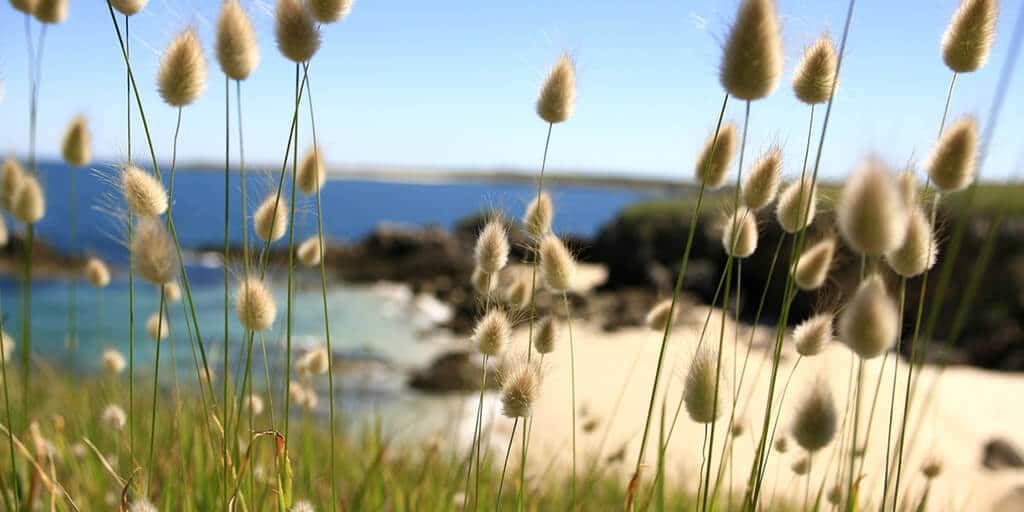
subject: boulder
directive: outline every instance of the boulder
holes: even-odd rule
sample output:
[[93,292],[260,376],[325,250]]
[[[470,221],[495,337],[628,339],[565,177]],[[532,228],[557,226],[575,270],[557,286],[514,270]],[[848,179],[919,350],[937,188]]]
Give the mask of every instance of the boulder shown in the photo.
[[1024,467],[1024,458],[1017,447],[1012,444],[1007,440],[1000,438],[995,438],[988,441],[984,446],[982,460],[982,464],[987,468],[991,470],[997,470],[1011,468],[1020,468]]
[[[436,357],[430,365],[413,373],[410,378],[409,383],[410,387],[421,391],[434,393],[451,392],[466,392],[480,389],[480,377],[482,369],[476,355],[468,351],[448,351]],[[494,371],[487,373],[486,384],[487,389],[496,389],[498,385]]]

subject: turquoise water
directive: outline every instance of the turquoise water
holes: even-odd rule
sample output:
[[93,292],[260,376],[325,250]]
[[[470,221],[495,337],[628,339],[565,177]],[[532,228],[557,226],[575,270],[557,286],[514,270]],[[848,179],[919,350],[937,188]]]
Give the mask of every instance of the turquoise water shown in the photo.
[[[434,327],[444,307],[425,297],[411,297],[407,289],[398,285],[355,286],[334,284],[328,292],[333,351],[345,361],[337,385],[356,398],[379,405],[381,396],[402,397],[408,369],[425,364],[437,353],[461,342]],[[329,240],[354,240],[368,233],[380,222],[451,227],[457,220],[485,208],[499,209],[516,218],[535,191],[530,184],[460,183],[421,184],[352,180],[331,180],[322,193],[325,229]],[[36,357],[80,371],[97,371],[103,349],[116,348],[129,355],[128,277],[121,269],[109,287],[99,292],[81,282],[78,287],[76,334],[73,340],[69,338],[68,280],[37,279],[33,286],[33,351]],[[37,236],[63,252],[70,249],[74,237],[81,252],[100,255],[116,264],[127,262],[122,223],[116,213],[119,203],[107,170],[74,171],[61,164],[44,164],[40,172],[46,188],[48,212],[37,226]],[[185,248],[223,244],[223,174],[186,169],[177,173],[173,209],[180,240]],[[560,186],[550,189],[557,206],[556,230],[591,236],[623,206],[654,194],[646,191],[582,186]],[[224,346],[223,272],[217,260],[193,253],[186,261],[207,362],[217,376],[222,373]],[[323,314],[318,274],[306,271],[297,276],[293,331],[293,355],[323,344]],[[161,373],[169,383],[176,372],[194,382],[196,362],[190,341],[196,337],[180,302],[168,305],[171,339],[161,345]],[[145,321],[158,307],[159,294],[153,286],[136,280],[135,289],[134,356],[138,373],[152,372],[157,346],[146,334]],[[277,375],[284,370],[285,276],[279,273],[270,276],[280,307],[275,326],[256,342],[253,365],[262,373],[264,344],[271,372]],[[18,335],[19,283],[12,278],[1,278],[0,289],[6,331]],[[243,333],[231,309],[227,339],[231,372],[238,373],[242,359]],[[228,189],[231,196],[229,224],[233,242],[240,242],[242,230],[238,176],[234,175]],[[313,205],[305,201],[297,204],[296,239],[315,233]],[[276,184],[266,175],[255,171],[246,184],[252,206]],[[70,200],[71,172],[77,181],[77,205]],[[74,226],[70,222],[72,211],[79,212]]]

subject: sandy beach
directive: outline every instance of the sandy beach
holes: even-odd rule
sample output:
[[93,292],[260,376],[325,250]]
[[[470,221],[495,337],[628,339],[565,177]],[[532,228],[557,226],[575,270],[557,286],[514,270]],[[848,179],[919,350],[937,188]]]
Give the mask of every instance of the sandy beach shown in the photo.
[[[1015,469],[989,471],[982,466],[983,445],[995,436],[1019,446],[1024,445],[1024,411],[1013,397],[1024,395],[1024,376],[951,366],[944,371],[929,366],[920,372],[920,391],[911,417],[900,497],[916,506],[926,483],[919,470],[925,461],[937,456],[944,468],[933,484],[928,502],[930,510],[990,510],[994,503],[1024,481],[1024,472]],[[627,482],[636,461],[662,334],[637,327],[607,334],[591,324],[578,321],[573,324],[576,358],[576,380],[578,473],[583,474],[597,454]],[[570,364],[567,331],[563,331],[563,343],[543,363],[542,393],[535,410],[529,454],[529,478],[542,478],[550,470],[571,470]],[[878,506],[884,476],[885,446],[892,390],[894,354],[865,363],[859,440],[869,435],[865,461],[856,461],[863,488],[877,494],[861,497],[861,507]],[[763,349],[772,341],[773,327],[757,328],[738,399],[736,422],[746,428],[735,440],[731,461],[735,470],[723,472],[723,487],[731,484],[734,501],[742,492],[752,460],[763,415],[770,379],[770,354]],[[779,377],[779,391],[796,365],[783,408],[776,436],[786,434],[795,404],[819,378],[831,388],[841,413],[852,409],[852,400],[847,401],[847,389],[855,370],[851,370],[851,352],[835,341],[823,354],[799,361],[787,335]],[[669,423],[681,397],[682,379],[698,343],[700,328],[709,311],[706,306],[693,306],[683,311],[669,342],[662,388],[667,391]],[[696,490],[704,428],[687,417],[684,407],[669,443],[666,468],[670,482]],[[752,329],[727,321],[723,332],[720,311],[715,310],[709,323],[705,343],[718,344],[719,333],[724,332],[724,385],[729,393],[738,384]],[[765,501],[774,493],[798,502],[803,499],[805,480],[795,476],[789,466],[804,455],[791,439],[785,455],[772,450],[764,482]],[[826,492],[837,477],[837,440],[812,457],[812,495],[827,474]],[[498,416],[490,442],[495,451],[503,453],[513,421]],[[716,427],[713,465],[717,471],[728,426],[729,403]],[[900,419],[907,368],[901,360],[897,372],[896,423]],[[647,478],[653,477],[658,432],[655,421],[645,460]],[[921,424],[922,401],[933,384],[938,386]],[[527,330],[517,329],[513,351],[525,347]],[[881,386],[870,427],[871,402],[882,371]]]

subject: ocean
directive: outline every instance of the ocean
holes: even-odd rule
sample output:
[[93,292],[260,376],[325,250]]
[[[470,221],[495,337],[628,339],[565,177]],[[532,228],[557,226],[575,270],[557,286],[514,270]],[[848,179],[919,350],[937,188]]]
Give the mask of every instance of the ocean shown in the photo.
[[[100,256],[114,265],[114,279],[110,287],[97,291],[81,281],[77,287],[76,334],[73,340],[69,337],[69,280],[36,279],[33,286],[33,352],[44,359],[76,371],[98,371],[103,348],[116,348],[127,355],[129,342],[127,260],[121,199],[116,190],[116,169],[72,169],[60,163],[44,163],[39,170],[47,196],[47,216],[35,228],[38,237],[61,252],[72,250]],[[335,353],[352,362],[350,375],[343,375],[338,385],[370,397],[403,392],[406,370],[426,364],[438,352],[463,342],[432,328],[444,308],[427,297],[414,297],[405,287],[385,283],[369,286],[334,284],[328,291],[332,342]],[[333,178],[322,190],[326,238],[330,241],[355,241],[383,222],[417,226],[437,225],[450,228],[460,219],[482,210],[497,210],[518,218],[536,191],[533,184],[451,180],[439,183],[415,183]],[[223,245],[224,177],[221,171],[185,168],[176,171],[172,209],[183,249]],[[548,188],[556,204],[555,231],[591,237],[625,205],[658,195],[654,190],[577,185],[558,185]],[[210,367],[223,368],[223,274],[218,260],[193,253],[186,261],[202,337]],[[292,350],[297,353],[323,343],[323,319],[318,277],[315,273],[300,273],[297,278]],[[166,376],[195,375],[195,359],[189,340],[193,335],[182,304],[169,304],[170,339],[161,346],[161,374]],[[135,281],[135,358],[139,372],[151,371],[157,345],[145,335],[145,321],[158,307],[159,296],[156,287]],[[271,372],[283,369],[285,280],[282,272],[272,273],[271,282],[280,306],[276,325],[258,341],[257,357],[265,343]],[[5,330],[18,338],[19,282],[11,276],[0,278],[0,294]],[[276,186],[276,178],[266,171],[247,171],[247,213]],[[229,187],[229,229],[233,244],[242,240],[239,174],[233,173]],[[314,205],[308,199],[296,204],[296,241],[315,233]],[[243,332],[230,310],[228,350],[232,368],[241,358]],[[77,203],[71,200],[72,175],[77,189]],[[253,363],[262,369],[262,358]]]

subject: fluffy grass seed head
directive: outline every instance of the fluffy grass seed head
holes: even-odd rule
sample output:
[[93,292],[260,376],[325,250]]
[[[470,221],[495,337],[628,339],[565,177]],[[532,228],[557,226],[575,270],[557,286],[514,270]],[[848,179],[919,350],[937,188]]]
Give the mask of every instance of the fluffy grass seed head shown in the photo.
[[91,138],[86,119],[83,115],[78,115],[72,119],[65,132],[62,142],[62,156],[65,162],[72,166],[79,167],[87,166],[91,160]]
[[900,192],[905,204],[910,208],[918,204],[918,185],[917,178],[912,168],[908,168],[898,174],[897,181]]
[[222,5],[216,27],[216,53],[218,62],[222,71],[230,78],[237,81],[246,80],[259,63],[260,57],[256,34],[250,16],[246,13],[239,0],[226,0]]
[[34,10],[32,13],[39,22],[49,24],[56,24],[61,23],[66,19],[68,12],[68,0],[36,0]]
[[288,227],[288,206],[284,198],[279,196],[272,191],[257,208],[254,213],[253,220],[254,228],[255,232],[260,239],[273,242],[278,240],[284,236]]
[[824,103],[831,98],[838,60],[836,49],[832,40],[828,34],[824,34],[810,46],[805,49],[802,57],[795,70],[792,84],[795,94],[799,100],[809,105]]
[[531,288],[530,282],[525,277],[517,277],[507,289],[505,293],[505,301],[513,308],[523,310],[529,306],[531,298],[530,292]]
[[533,237],[538,239],[549,233],[551,229],[553,217],[553,203],[550,196],[547,192],[541,192],[541,194],[533,199],[527,206],[523,221],[527,232]]
[[794,280],[799,288],[806,291],[817,289],[823,285],[828,276],[835,253],[835,242],[833,238],[825,238],[805,250],[798,260],[793,273]]
[[302,375],[322,375],[327,374],[330,369],[330,355],[325,347],[320,347],[309,351],[302,356],[296,363],[296,367]]
[[318,148],[310,148],[305,154],[297,171],[297,184],[301,192],[307,195],[314,195],[319,191],[326,181],[326,170],[322,153]]
[[817,192],[817,187],[812,185],[810,179],[795,181],[786,186],[780,194],[776,210],[776,217],[781,227],[788,233],[792,234],[810,225],[813,221],[816,214]]
[[109,285],[111,278],[110,272],[108,266],[100,259],[96,257],[90,257],[86,262],[83,269],[83,273],[90,284],[96,288],[103,288]]
[[315,509],[311,502],[304,500],[297,500],[293,505],[289,512],[315,512]]
[[5,331],[0,331],[0,356],[4,362],[10,362],[13,355],[16,344],[14,338]]
[[722,186],[728,176],[728,171],[737,147],[737,132],[736,127],[732,122],[728,122],[719,127],[717,139],[713,131],[706,141],[696,161],[695,174],[697,179],[707,187],[713,189]]
[[718,381],[718,401],[716,401],[716,392],[717,364],[715,352],[705,345],[694,356],[684,381],[683,397],[688,415],[697,423],[713,423],[723,411],[721,398],[726,394],[722,391],[726,388]]
[[810,468],[810,463],[809,458],[805,456],[800,458],[793,462],[791,466],[791,470],[798,476],[804,476],[809,472]]
[[15,195],[22,182],[25,175],[25,171],[16,159],[12,157],[8,157],[3,164],[2,176],[0,176],[0,206],[8,210],[12,210]]
[[935,263],[938,250],[932,226],[925,213],[920,207],[914,207],[910,211],[903,243],[899,248],[886,254],[885,258],[889,266],[899,275],[909,278],[919,275],[932,267]]
[[174,107],[181,107],[186,106],[194,102],[204,90],[207,82],[207,65],[196,29],[188,28],[176,35],[167,46],[161,59],[157,75],[157,83],[159,92],[163,100],[168,104]]
[[471,277],[471,284],[478,294],[486,296],[494,292],[497,286],[498,282],[496,275],[483,271],[478,267],[473,270]]
[[135,272],[149,282],[155,285],[160,286],[173,280],[178,269],[178,260],[175,246],[173,241],[161,222],[150,218],[140,218],[136,225],[134,236],[129,247]]
[[836,484],[831,487],[826,496],[827,501],[833,506],[837,506],[841,503],[843,495],[842,489],[840,485]]
[[126,367],[126,361],[122,353],[114,349],[106,349],[102,355],[102,361],[104,369],[109,373],[114,374],[120,374]]
[[149,0],[110,0],[111,5],[117,10],[126,16],[130,16],[135,14],[142,10],[147,4]]
[[574,281],[576,272],[576,261],[561,239],[554,235],[549,234],[540,243],[540,265],[545,284],[552,290],[558,292],[565,292],[570,289]]
[[549,123],[559,123],[568,119],[573,112],[576,90],[576,80],[574,62],[568,54],[564,53],[559,58],[549,72],[542,85],[540,93],[536,103],[537,114],[545,121]]
[[811,387],[802,401],[797,407],[792,428],[792,435],[799,446],[811,453],[818,451],[828,445],[835,436],[837,429],[837,412],[831,390],[825,380],[819,379]]
[[742,203],[751,210],[758,210],[770,204],[775,198],[778,192],[782,165],[781,150],[778,145],[774,145],[764,152],[750,170],[744,180],[741,190]]
[[130,211],[136,215],[146,218],[158,217],[167,211],[169,201],[167,192],[164,186],[155,176],[132,165],[126,165],[122,170],[121,174],[120,187],[126,203]]
[[147,334],[155,341],[161,341],[167,338],[170,332],[168,323],[168,319],[166,315],[162,315],[158,313],[153,313],[148,317],[146,324]]
[[248,398],[243,405],[247,410],[251,410],[253,414],[257,416],[261,414],[264,410],[264,401],[262,397],[258,394],[252,393]]
[[320,33],[312,14],[301,0],[277,0],[275,12],[275,36],[279,50],[285,57],[297,63],[308,61],[320,47]]
[[39,0],[11,0],[11,5],[17,10],[28,15],[32,15],[35,10]]
[[307,0],[306,3],[313,17],[320,23],[333,23],[344,19],[351,11],[353,0]]
[[536,367],[524,362],[519,364],[506,374],[503,379],[500,396],[503,415],[509,418],[524,418],[530,416],[533,406],[539,395],[540,387]]
[[560,335],[560,328],[558,322],[555,317],[548,315],[541,319],[538,323],[536,332],[533,341],[534,347],[539,354],[547,354],[553,352],[558,342]]
[[307,267],[313,267],[319,265],[321,261],[321,252],[322,248],[319,235],[313,235],[301,243],[296,250],[296,255],[300,263]]
[[879,256],[896,249],[902,244],[906,231],[908,209],[896,181],[877,158],[869,158],[866,164],[851,176],[843,188],[837,211],[837,225],[846,243],[856,252],[865,256]]
[[256,332],[268,329],[272,326],[277,314],[277,306],[272,294],[263,281],[253,277],[243,279],[237,291],[235,304],[237,315],[241,324],[248,330]]
[[978,134],[976,120],[970,116],[965,116],[956,120],[945,130],[933,149],[927,164],[927,168],[930,178],[943,193],[949,193],[961,190],[967,187],[974,179],[978,147]]
[[495,274],[503,268],[508,263],[509,245],[506,227],[500,219],[494,218],[487,222],[479,234],[476,242],[474,255],[477,268],[489,274]]
[[788,442],[788,438],[783,435],[781,435],[775,438],[774,447],[776,451],[783,454],[787,452],[789,446]]
[[511,324],[505,312],[498,308],[492,308],[479,320],[474,329],[471,339],[481,354],[493,357],[501,355],[509,343],[511,335]]
[[29,224],[37,222],[45,216],[46,206],[45,196],[41,185],[36,176],[25,174],[14,196],[12,207],[12,213],[17,220],[24,223]]
[[819,354],[833,338],[833,315],[830,313],[820,313],[807,319],[795,327],[793,331],[793,337],[796,349],[799,354],[803,356],[813,356]]
[[722,245],[727,254],[731,254],[735,258],[746,258],[753,254],[757,248],[758,238],[758,233],[755,215],[751,210],[742,207],[723,220]]
[[673,303],[672,299],[664,299],[656,304],[650,309],[645,317],[645,325],[649,328],[655,331],[664,331],[670,323],[674,323],[679,315],[679,310],[678,303],[673,309]]
[[318,396],[315,389],[312,388],[293,381],[289,387],[289,392],[291,399],[306,410],[315,410],[318,404]]
[[994,40],[998,13],[997,0],[962,0],[943,36],[941,46],[943,60],[950,69],[958,73],[974,72],[986,63]]
[[6,247],[9,241],[9,230],[6,221],[2,215],[0,215],[0,248]]
[[942,459],[936,456],[930,456],[921,467],[921,473],[926,479],[931,480],[939,476],[943,469],[943,464]]
[[863,281],[845,307],[840,317],[838,328],[840,340],[863,359],[871,359],[884,353],[893,345],[898,334],[899,320],[896,304],[888,294],[881,276],[873,273]]
[[164,283],[161,287],[166,302],[176,302],[180,301],[182,297],[180,288],[177,282],[173,281]]
[[777,18],[774,0],[743,0],[740,6],[724,47],[719,77],[722,85],[729,94],[743,100],[756,100],[769,95],[777,85],[782,71],[783,61],[783,54],[779,22]]
[[117,404],[108,404],[103,410],[101,414],[101,421],[109,428],[115,431],[119,431],[123,430],[127,422],[127,416],[124,410]]

